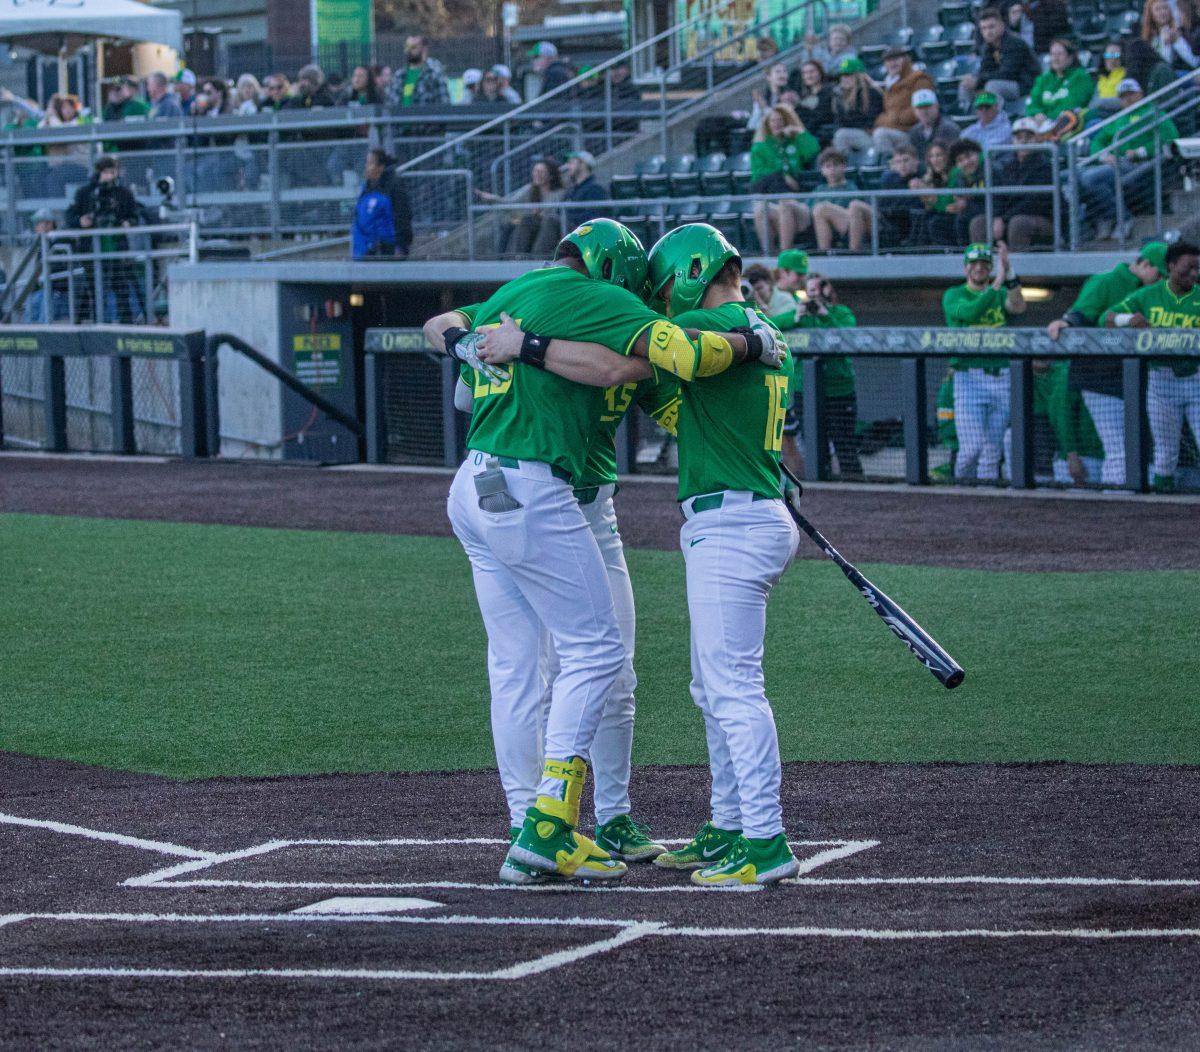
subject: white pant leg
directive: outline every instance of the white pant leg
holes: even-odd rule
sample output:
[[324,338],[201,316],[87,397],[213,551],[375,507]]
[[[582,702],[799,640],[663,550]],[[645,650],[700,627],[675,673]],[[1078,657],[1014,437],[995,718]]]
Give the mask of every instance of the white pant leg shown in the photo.
[[[479,509],[472,476],[483,470],[487,457],[472,454],[460,469],[450,493],[450,511],[456,534],[478,552],[485,548],[490,556],[482,560],[502,584],[505,594],[520,593],[536,620],[548,628],[561,668],[554,684],[543,749],[547,758],[564,760],[577,755],[589,761],[593,738],[609,692],[621,668],[624,654],[603,562],[591,532],[568,485],[560,480],[535,477],[515,469],[503,469],[510,493],[523,507],[510,512],[490,513]],[[538,640],[522,630],[519,641],[502,630],[483,604],[491,601],[491,591],[480,597],[490,648],[498,655],[502,671],[521,667],[525,700],[514,699],[507,679],[492,683],[493,700],[500,685],[505,703],[514,710],[540,706],[537,674],[528,673],[528,666],[538,667]],[[538,791],[548,793],[561,792],[561,781],[544,778]]]
[[743,832],[749,838],[773,837],[783,831],[780,797],[780,761],[776,726],[765,693],[762,663],[767,595],[794,556],[798,542],[798,530],[780,500],[723,507],[699,513],[686,523],[680,535],[685,556],[693,649],[700,668],[706,703],[724,732],[739,791]]
[[1004,451],[1004,439],[1010,420],[1011,387],[1009,370],[1005,367],[996,377],[984,373],[981,377],[983,392],[984,436],[978,464],[977,475],[978,480],[994,481],[998,479],[1000,462]]
[[1124,406],[1123,398],[1083,389],[1081,395],[1104,449],[1104,459],[1100,477],[1102,483],[1106,485],[1121,486],[1126,484]]
[[1147,384],[1147,413],[1153,447],[1153,473],[1164,478],[1173,477],[1178,464],[1184,407],[1173,372],[1168,368],[1159,367],[1150,369]]
[[630,813],[629,785],[631,773],[631,755],[634,729],[636,676],[634,670],[636,616],[633,592],[611,495],[615,487],[601,487],[596,500],[580,507],[596,540],[605,566],[624,652],[622,667],[612,688],[592,745],[592,766],[596,823],[601,825],[620,815]]
[[1200,373],[1189,377],[1177,379],[1183,399],[1184,410],[1194,439],[1200,445]]
[[955,478],[975,478],[977,465],[982,452],[985,437],[986,411],[981,379],[984,375],[980,369],[955,371],[953,378],[953,395],[956,433],[959,447],[955,463]]
[[510,825],[521,826],[527,809],[534,804],[542,767],[543,714],[542,709],[542,680],[538,662],[528,660],[527,654],[536,653],[543,633],[542,625],[516,584],[480,536],[469,516],[465,516],[460,504],[465,490],[475,499],[471,476],[460,469],[452,487],[448,507],[451,523],[470,560],[477,598],[488,638],[488,671],[491,699],[491,723],[497,766],[510,813]]

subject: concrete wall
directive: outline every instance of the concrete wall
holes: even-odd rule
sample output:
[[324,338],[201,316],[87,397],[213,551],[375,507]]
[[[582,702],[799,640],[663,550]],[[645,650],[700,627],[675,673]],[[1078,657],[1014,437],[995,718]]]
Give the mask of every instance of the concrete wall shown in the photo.
[[[280,361],[279,335],[278,284],[275,280],[255,280],[181,275],[172,271],[169,296],[170,323],[177,327],[229,332],[241,338],[273,361]],[[253,363],[226,348],[220,352],[219,369],[221,448],[222,456],[280,459],[282,455],[282,393],[280,383]]]

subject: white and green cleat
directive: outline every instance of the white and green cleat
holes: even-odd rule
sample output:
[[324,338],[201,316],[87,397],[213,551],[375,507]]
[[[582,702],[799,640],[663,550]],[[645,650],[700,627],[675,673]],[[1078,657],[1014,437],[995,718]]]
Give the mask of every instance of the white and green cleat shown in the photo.
[[710,822],[706,822],[693,840],[682,848],[672,851],[663,852],[654,859],[654,864],[666,868],[685,870],[696,870],[716,864],[724,860],[732,847],[742,835],[740,830],[725,830],[715,826]]
[[723,861],[692,873],[691,880],[696,885],[714,888],[771,884],[798,874],[799,864],[788,845],[783,833],[772,838],[753,839],[742,836],[734,843]]
[[[610,880],[622,878],[628,870],[625,863],[612,857],[591,840],[576,832],[570,823],[531,806],[519,834],[510,848],[500,875],[501,881],[513,876],[517,865],[530,868],[553,878],[573,880]],[[510,883],[530,883],[534,882],[511,879]]]
[[[537,885],[556,883],[561,883],[561,878],[556,875],[543,871],[506,857],[499,874],[499,879],[501,883],[520,886]],[[515,842],[521,831],[521,826],[510,827],[510,835],[509,839],[510,847]]]
[[597,827],[595,835],[595,843],[615,858],[628,862],[640,862],[649,861],[663,854],[666,850],[665,846],[650,839],[648,826],[636,822],[628,814],[618,816]]

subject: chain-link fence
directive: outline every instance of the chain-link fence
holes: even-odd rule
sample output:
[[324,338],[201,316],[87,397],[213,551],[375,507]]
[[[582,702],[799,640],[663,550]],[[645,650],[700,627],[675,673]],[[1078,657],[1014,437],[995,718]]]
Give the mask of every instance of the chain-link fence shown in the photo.
[[14,448],[43,448],[46,444],[44,361],[33,357],[0,357],[0,407],[4,430],[3,441]]

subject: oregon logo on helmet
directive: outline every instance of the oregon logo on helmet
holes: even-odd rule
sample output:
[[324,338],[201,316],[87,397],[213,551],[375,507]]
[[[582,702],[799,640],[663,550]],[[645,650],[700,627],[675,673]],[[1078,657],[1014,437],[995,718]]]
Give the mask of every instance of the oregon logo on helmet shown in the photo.
[[564,245],[570,244],[577,250],[587,273],[592,278],[605,281],[626,289],[644,299],[646,292],[647,259],[645,250],[637,236],[622,224],[610,219],[594,219],[580,225],[560,242],[555,258],[562,258]]
[[740,259],[739,253],[718,229],[708,224],[694,223],[679,227],[663,236],[652,248],[648,256],[651,294],[661,297],[668,282],[674,278],[668,312],[672,317],[699,307],[709,286],[730,259]]

